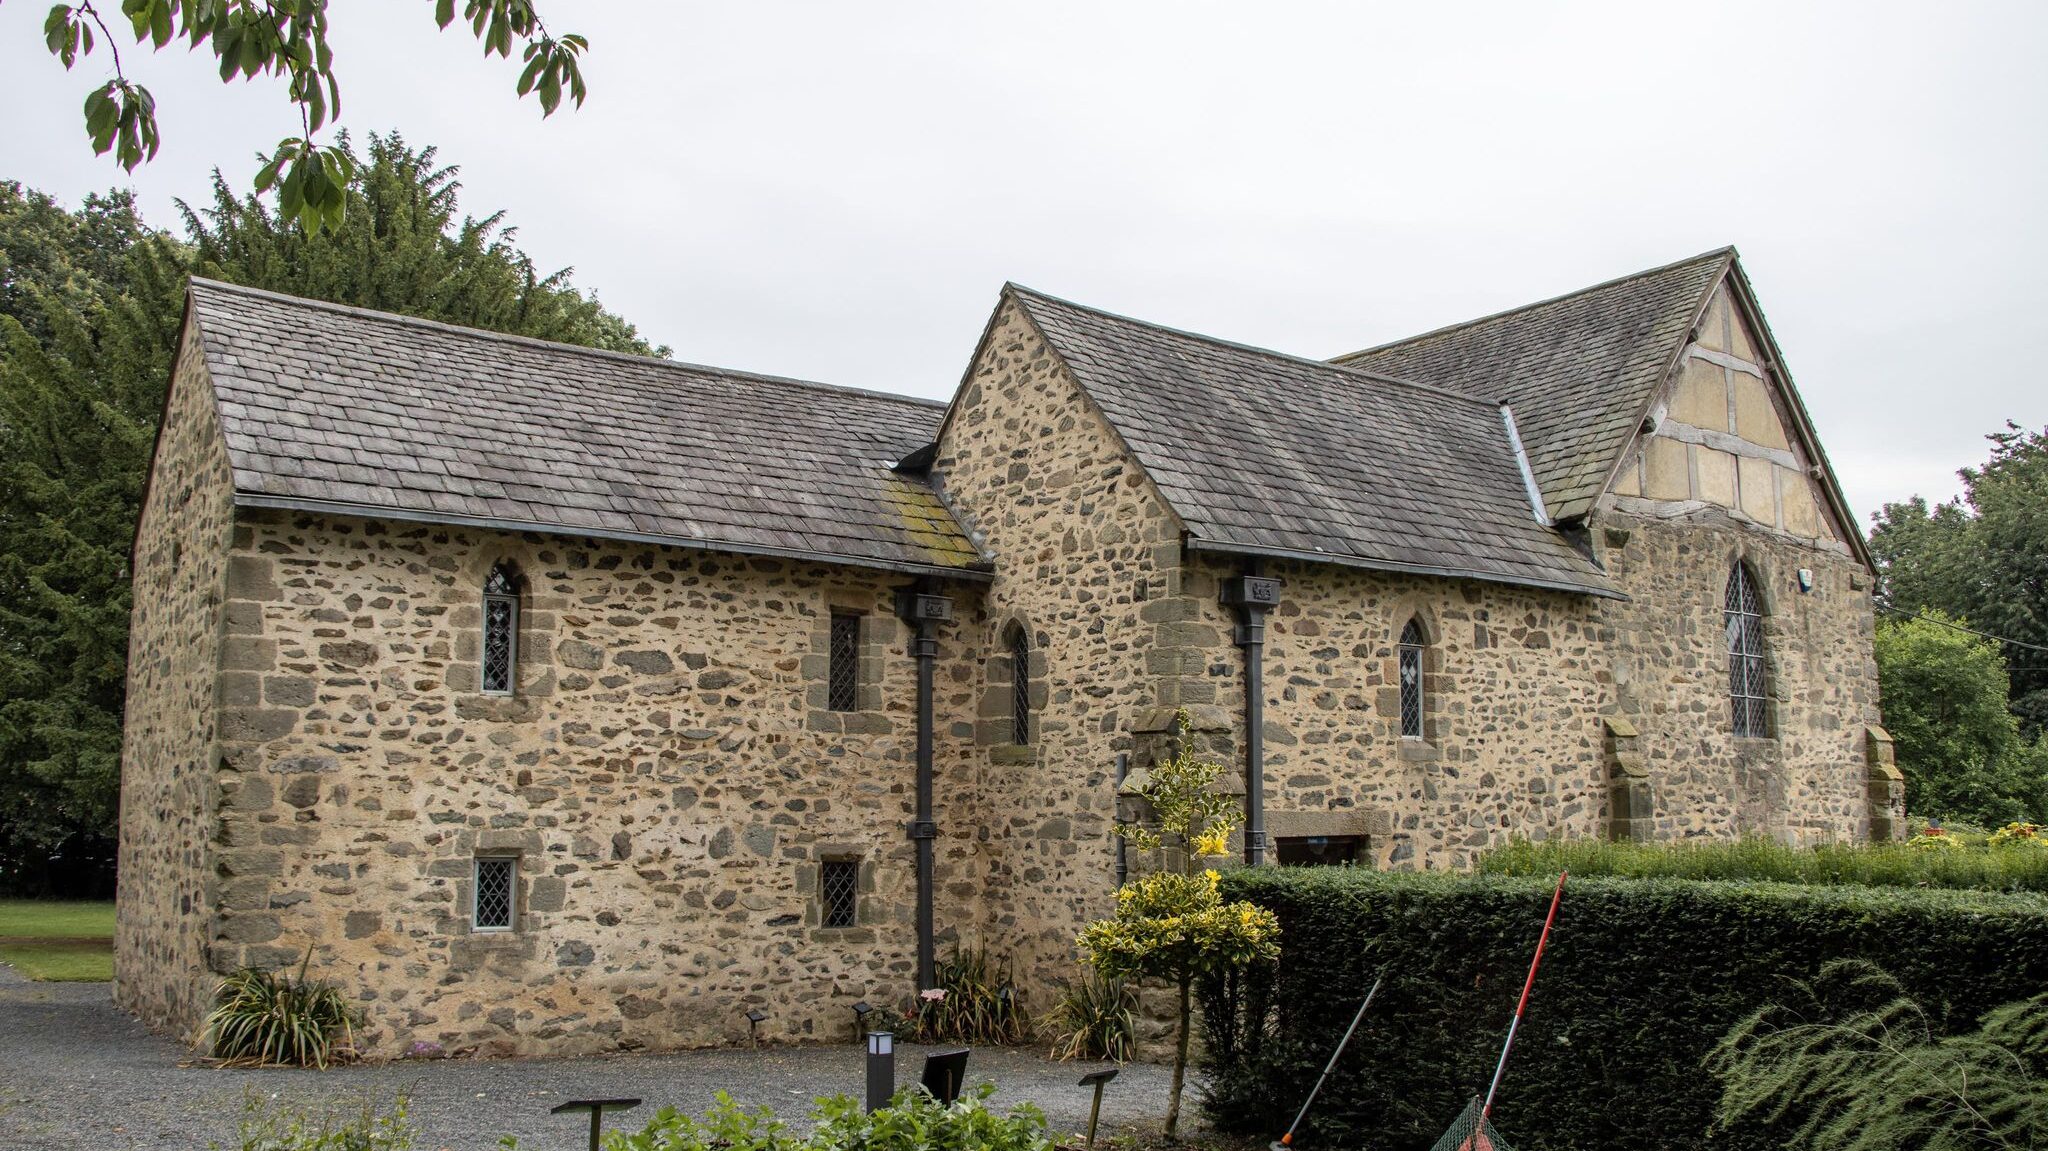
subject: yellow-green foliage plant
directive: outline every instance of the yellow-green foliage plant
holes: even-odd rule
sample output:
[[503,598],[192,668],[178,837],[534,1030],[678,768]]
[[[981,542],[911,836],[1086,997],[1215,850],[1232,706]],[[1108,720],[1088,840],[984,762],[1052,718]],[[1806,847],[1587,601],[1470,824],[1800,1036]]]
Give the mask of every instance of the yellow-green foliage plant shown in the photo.
[[1178,717],[1179,745],[1175,758],[1154,767],[1143,791],[1156,819],[1155,824],[1118,824],[1117,831],[1142,851],[1170,850],[1181,866],[1135,879],[1119,891],[1116,914],[1086,926],[1078,941],[1082,959],[1104,977],[1120,979],[1159,978],[1174,985],[1179,995],[1175,1056],[1164,1134],[1176,1138],[1189,1047],[1192,985],[1200,975],[1278,956],[1279,925],[1273,913],[1249,902],[1224,903],[1218,892],[1218,872],[1195,870],[1199,856],[1222,854],[1239,815],[1236,800],[1211,787],[1226,769],[1195,754],[1189,716],[1183,710]]

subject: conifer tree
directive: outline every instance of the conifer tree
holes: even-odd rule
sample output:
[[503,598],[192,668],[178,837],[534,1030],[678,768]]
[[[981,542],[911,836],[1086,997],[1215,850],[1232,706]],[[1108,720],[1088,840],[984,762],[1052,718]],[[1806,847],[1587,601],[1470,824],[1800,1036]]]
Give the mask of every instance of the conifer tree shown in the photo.
[[130,593],[128,563],[139,503],[183,312],[187,272],[276,291],[624,352],[658,355],[630,324],[572,286],[568,269],[542,276],[496,212],[478,219],[459,215],[457,169],[436,166],[433,148],[413,149],[395,133],[371,137],[348,190],[348,208],[338,225],[314,236],[280,217],[268,200],[238,193],[217,173],[212,201],[199,210],[180,204],[187,234],[183,240],[146,227],[126,192],[90,198],[75,212],[13,182],[0,183],[0,479],[0,890],[102,894],[111,888]]

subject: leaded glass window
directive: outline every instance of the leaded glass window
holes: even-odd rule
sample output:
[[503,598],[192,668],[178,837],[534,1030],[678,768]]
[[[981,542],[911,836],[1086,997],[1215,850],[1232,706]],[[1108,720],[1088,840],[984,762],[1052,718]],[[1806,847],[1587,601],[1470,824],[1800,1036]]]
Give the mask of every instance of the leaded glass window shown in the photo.
[[1012,744],[1028,744],[1031,740],[1031,718],[1030,651],[1028,639],[1022,627],[1013,629],[1010,640],[1010,657],[1012,672]]
[[514,925],[516,860],[511,858],[476,858],[475,863],[472,930],[479,931],[510,931]]
[[1729,685],[1734,733],[1739,737],[1762,738],[1768,736],[1768,691],[1764,651],[1761,601],[1746,567],[1738,563],[1731,572],[1725,593],[1724,616],[1729,663]]
[[519,593],[518,578],[506,565],[500,564],[492,569],[484,583],[481,687],[484,693],[510,695],[516,683],[517,639],[519,619]]
[[859,669],[861,616],[848,613],[833,613],[830,620],[828,686],[828,708],[835,711],[856,711],[859,705]]
[[820,875],[820,888],[822,911],[821,923],[824,927],[837,928],[856,926],[859,864],[858,859],[823,860]]
[[1426,639],[1419,621],[1410,619],[1401,633],[1398,650],[1398,666],[1401,712],[1402,737],[1419,739],[1423,737],[1424,702],[1423,697],[1423,656]]

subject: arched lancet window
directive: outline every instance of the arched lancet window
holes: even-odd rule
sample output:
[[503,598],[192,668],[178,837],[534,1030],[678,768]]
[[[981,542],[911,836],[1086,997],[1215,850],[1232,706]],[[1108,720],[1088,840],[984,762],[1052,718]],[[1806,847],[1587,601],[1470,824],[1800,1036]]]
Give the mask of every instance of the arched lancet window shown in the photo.
[[1398,650],[1398,666],[1401,708],[1401,731],[1404,738],[1420,739],[1424,736],[1423,657],[1427,639],[1419,620],[1411,618],[1402,630]]
[[1021,745],[1031,743],[1031,721],[1030,648],[1027,634],[1022,627],[1012,627],[1009,640],[1012,687],[1012,743]]
[[486,694],[512,695],[516,682],[517,640],[519,617],[519,580],[516,572],[506,564],[500,563],[491,570],[483,585],[483,607],[481,689]]
[[1732,706],[1733,730],[1737,737],[1763,738],[1768,735],[1768,692],[1764,651],[1761,600],[1747,568],[1738,561],[1731,572],[1725,592],[1724,617],[1729,664],[1729,689]]

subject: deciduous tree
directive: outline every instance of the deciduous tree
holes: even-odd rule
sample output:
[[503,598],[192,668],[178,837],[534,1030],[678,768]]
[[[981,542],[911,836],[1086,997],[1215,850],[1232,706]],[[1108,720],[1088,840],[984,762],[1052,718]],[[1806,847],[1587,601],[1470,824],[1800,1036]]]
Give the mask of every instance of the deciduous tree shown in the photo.
[[1242,966],[1278,954],[1279,925],[1272,912],[1246,901],[1226,903],[1219,898],[1217,872],[1196,870],[1201,856],[1222,854],[1238,821],[1236,800],[1212,788],[1225,769],[1196,755],[1186,711],[1179,715],[1179,748],[1174,759],[1155,766],[1141,791],[1152,806],[1154,823],[1120,823],[1116,830],[1143,851],[1167,850],[1180,865],[1135,879],[1119,891],[1116,914],[1087,926],[1078,940],[1083,959],[1108,978],[1160,978],[1176,987],[1178,1008],[1175,1060],[1164,1130],[1168,1138],[1176,1137],[1189,1047],[1192,984],[1203,973]]

